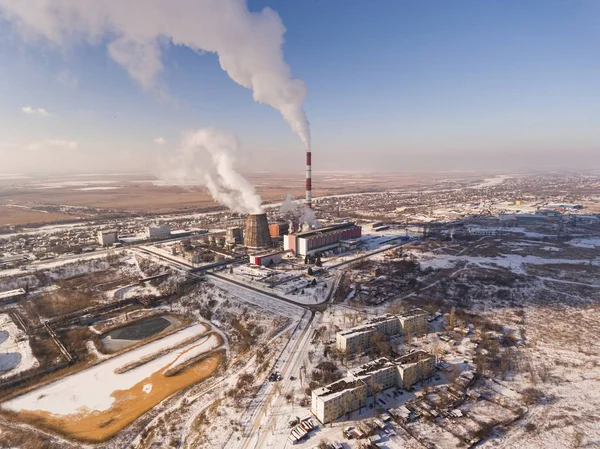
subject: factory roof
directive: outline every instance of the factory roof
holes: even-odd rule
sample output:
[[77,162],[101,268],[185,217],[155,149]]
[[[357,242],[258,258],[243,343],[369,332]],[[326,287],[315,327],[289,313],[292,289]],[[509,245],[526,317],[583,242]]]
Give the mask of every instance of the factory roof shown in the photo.
[[115,229],[104,229],[106,230],[101,230],[97,232],[104,234],[113,233],[117,233],[117,230]]
[[312,230],[299,233],[296,234],[297,237],[307,238],[331,232],[354,228],[357,226],[353,223],[341,223],[343,224],[338,224]]
[[24,295],[26,294],[26,292],[23,288],[19,288],[19,289],[12,290],[1,292],[0,293],[0,300],[10,298],[15,296]]

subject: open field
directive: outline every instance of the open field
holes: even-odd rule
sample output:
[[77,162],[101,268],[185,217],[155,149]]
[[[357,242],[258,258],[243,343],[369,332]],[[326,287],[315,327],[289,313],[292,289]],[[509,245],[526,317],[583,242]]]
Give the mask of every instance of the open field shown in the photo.
[[0,226],[15,225],[31,223],[45,223],[52,222],[71,221],[79,217],[63,213],[37,211],[29,208],[13,207],[4,205],[0,205]]
[[[0,183],[0,226],[39,223],[48,223],[98,217],[110,213],[160,213],[193,211],[220,207],[202,186],[182,186],[168,185],[149,176],[141,180],[139,175],[113,177],[99,175],[95,177],[67,177],[55,180],[29,178],[16,181]],[[352,173],[337,174],[331,173],[313,177],[314,188],[313,193],[314,197],[369,191],[376,191],[411,185],[418,185],[430,179],[432,175],[425,176],[390,174],[377,175]],[[288,194],[303,198],[305,182],[302,174],[289,175],[251,174],[247,177],[254,184],[264,203],[283,202]]]

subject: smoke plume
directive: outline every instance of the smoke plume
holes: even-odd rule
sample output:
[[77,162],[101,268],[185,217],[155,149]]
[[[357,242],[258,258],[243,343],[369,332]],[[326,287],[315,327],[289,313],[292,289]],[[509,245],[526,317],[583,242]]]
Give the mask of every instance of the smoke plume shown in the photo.
[[233,81],[251,90],[255,101],[269,105],[279,111],[308,149],[310,145],[309,124],[302,106],[306,93],[306,87],[302,80],[292,78],[290,67],[284,62],[282,48],[286,29],[277,13],[268,7],[259,12],[250,12],[244,0],[9,0],[0,0],[0,17],[10,22],[27,41],[43,39],[57,45],[63,50],[74,44],[106,45],[111,58],[125,69],[134,80],[147,90],[161,90],[162,51],[169,44],[186,46],[198,52],[217,53],[221,67]]
[[261,199],[250,182],[236,171],[234,154],[238,150],[240,145],[238,139],[232,134],[227,133],[216,128],[204,128],[184,135],[181,148],[167,164],[172,166],[163,177],[168,180],[179,184],[199,184],[205,186],[216,201],[239,213],[250,214],[262,213]]
[[294,202],[292,195],[288,194],[285,201],[282,204],[280,208],[280,212],[289,216],[293,225],[292,227],[296,229],[298,227],[296,224],[306,229],[322,227],[316,218],[314,211],[303,203]]

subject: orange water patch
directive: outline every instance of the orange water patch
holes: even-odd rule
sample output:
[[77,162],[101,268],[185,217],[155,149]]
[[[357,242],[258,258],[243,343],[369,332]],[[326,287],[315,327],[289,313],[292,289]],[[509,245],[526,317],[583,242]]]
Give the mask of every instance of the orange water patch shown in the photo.
[[[87,442],[101,442],[107,440],[172,394],[212,376],[221,362],[222,350],[211,354],[197,364],[174,376],[168,377],[163,375],[163,370],[154,373],[128,390],[117,390],[111,395],[116,399],[110,409],[102,412],[84,413],[68,415],[55,415],[47,412],[37,411],[22,411],[18,413],[18,417],[23,420],[74,439]],[[147,394],[143,389],[146,384],[152,384],[152,390]]]

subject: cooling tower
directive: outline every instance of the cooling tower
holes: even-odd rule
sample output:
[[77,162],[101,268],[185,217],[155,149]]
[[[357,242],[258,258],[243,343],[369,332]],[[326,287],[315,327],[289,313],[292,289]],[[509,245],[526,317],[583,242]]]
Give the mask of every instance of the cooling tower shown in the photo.
[[249,248],[268,248],[272,246],[268,223],[266,214],[249,214],[246,220],[244,240],[244,244]]

